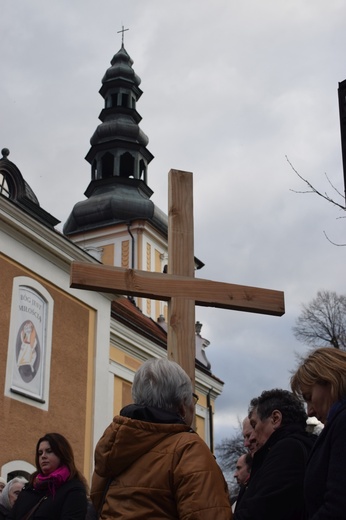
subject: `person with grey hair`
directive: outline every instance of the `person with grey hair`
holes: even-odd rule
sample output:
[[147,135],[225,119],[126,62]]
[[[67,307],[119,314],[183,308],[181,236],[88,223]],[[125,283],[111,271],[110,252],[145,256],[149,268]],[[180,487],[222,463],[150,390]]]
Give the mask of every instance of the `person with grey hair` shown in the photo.
[[171,520],[187,519],[194,520],[208,520],[213,517],[222,520],[232,520],[232,514],[227,485],[220,469],[207,445],[192,429],[196,399],[190,379],[186,373],[177,363],[164,359],[150,359],[142,364],[135,374],[132,389],[133,404],[124,407],[105,431],[95,448],[95,467],[91,488],[91,498],[97,511],[102,519],[117,518],[125,520],[144,518]]
[[6,520],[6,519],[18,497],[19,494],[24,486],[27,482],[26,478],[20,477],[15,477],[8,482],[4,487],[3,491],[0,495],[0,520]]

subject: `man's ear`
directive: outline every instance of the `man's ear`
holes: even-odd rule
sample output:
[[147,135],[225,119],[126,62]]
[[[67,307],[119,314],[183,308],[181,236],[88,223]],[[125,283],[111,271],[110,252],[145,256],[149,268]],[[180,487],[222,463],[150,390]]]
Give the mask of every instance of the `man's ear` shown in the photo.
[[271,417],[271,418],[273,426],[274,429],[278,429],[281,425],[282,421],[282,415],[280,411],[276,409],[272,412]]
[[178,409],[179,414],[184,421],[186,417],[186,406],[183,404],[182,403],[179,407],[179,411]]

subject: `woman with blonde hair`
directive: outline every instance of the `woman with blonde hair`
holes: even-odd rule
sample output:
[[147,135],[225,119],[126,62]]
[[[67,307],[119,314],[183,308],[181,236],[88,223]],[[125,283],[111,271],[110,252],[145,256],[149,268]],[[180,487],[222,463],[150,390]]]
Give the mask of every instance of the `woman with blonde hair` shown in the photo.
[[346,504],[346,379],[346,352],[332,347],[318,348],[308,355],[302,362],[291,379],[291,388],[296,395],[302,397],[306,403],[308,416],[315,417],[325,425],[320,434],[310,455],[306,472],[304,488],[307,513],[308,520],[333,520],[345,518]]

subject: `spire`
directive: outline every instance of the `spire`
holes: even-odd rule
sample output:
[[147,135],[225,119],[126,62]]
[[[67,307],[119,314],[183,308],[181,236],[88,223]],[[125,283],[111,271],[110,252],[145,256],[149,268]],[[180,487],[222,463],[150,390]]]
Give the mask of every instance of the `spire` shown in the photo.
[[142,179],[147,185],[147,166],[153,157],[146,147],[149,142],[148,138],[140,128],[139,124],[141,117],[136,109],[136,104],[143,93],[139,87],[141,81],[132,68],[133,61],[123,47],[115,54],[102,80],[102,86],[99,92],[104,99],[104,107],[99,116],[101,123],[97,128],[90,140],[91,148],[85,159],[92,165],[92,180],[103,179],[115,177]]
[[85,158],[91,164],[91,181],[85,193],[88,200],[77,203],[64,227],[64,233],[68,235],[121,222],[128,222],[135,219],[156,219],[158,226],[166,232],[167,220],[161,216],[157,220],[157,209],[149,199],[153,193],[148,185],[147,170],[153,156],[147,148],[149,140],[139,126],[141,118],[135,107],[143,92],[139,87],[141,80],[132,67],[133,63],[123,44],[124,33],[127,29],[121,29],[122,37],[122,47],[112,58],[111,65],[106,71],[102,79],[102,85],[99,92],[104,99],[104,107],[99,116],[101,122],[90,139],[91,147]]

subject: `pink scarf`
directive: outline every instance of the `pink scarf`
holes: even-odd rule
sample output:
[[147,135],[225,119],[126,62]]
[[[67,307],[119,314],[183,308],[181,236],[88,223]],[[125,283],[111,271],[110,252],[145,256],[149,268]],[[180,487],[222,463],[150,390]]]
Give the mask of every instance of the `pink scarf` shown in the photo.
[[67,481],[70,475],[70,472],[67,466],[63,465],[65,466],[61,466],[51,473],[46,476],[40,473],[35,477],[33,484],[34,489],[42,491],[46,491],[54,496],[58,488]]

